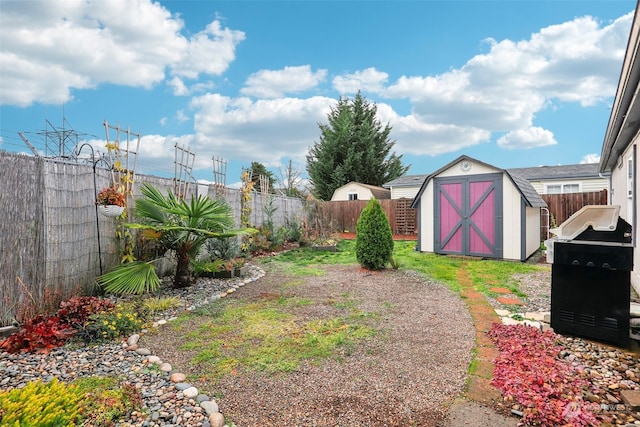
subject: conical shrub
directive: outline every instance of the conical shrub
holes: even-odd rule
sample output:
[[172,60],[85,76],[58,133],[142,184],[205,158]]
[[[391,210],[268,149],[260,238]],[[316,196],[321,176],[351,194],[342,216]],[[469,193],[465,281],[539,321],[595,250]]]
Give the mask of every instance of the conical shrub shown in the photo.
[[378,270],[384,268],[387,263],[391,261],[394,244],[392,231],[387,217],[382,208],[380,203],[375,199],[371,199],[359,217],[356,227],[356,257],[361,266],[371,270]]

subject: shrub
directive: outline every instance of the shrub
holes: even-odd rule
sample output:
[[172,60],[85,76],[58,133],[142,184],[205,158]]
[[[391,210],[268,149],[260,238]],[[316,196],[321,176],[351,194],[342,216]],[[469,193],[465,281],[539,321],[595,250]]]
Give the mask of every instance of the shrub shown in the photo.
[[230,260],[236,257],[240,254],[240,245],[238,237],[231,237],[229,238],[211,238],[205,243],[205,247],[211,258],[220,258],[226,260]]
[[121,383],[116,377],[95,377],[79,378],[71,384],[60,382],[54,377],[50,382],[44,383],[40,380],[28,383],[24,388],[0,392],[0,426],[38,426],[63,427],[79,425],[96,426],[113,426],[117,420],[133,410],[139,410],[142,403],[140,392],[133,386],[126,383]]
[[302,238],[302,229],[298,223],[295,219],[290,222],[288,226],[283,227],[284,239],[288,242],[299,242]]
[[41,381],[30,382],[24,387],[20,389],[14,389],[10,391],[0,392],[0,418],[2,425],[13,426],[40,426],[44,427],[75,426],[79,421],[81,413],[79,403],[83,397],[78,387],[64,384],[54,378],[46,384]]
[[141,329],[143,322],[138,315],[132,306],[117,304],[115,309],[90,316],[84,326],[80,329],[79,334],[81,338],[87,342],[96,341],[112,340],[119,337],[130,334]]
[[76,330],[71,327],[57,316],[49,316],[39,315],[24,323],[21,329],[4,340],[0,342],[0,348],[10,353],[21,351],[31,352],[35,351],[46,352],[53,348],[63,345],[66,341],[76,333]]
[[391,260],[394,244],[392,231],[387,218],[379,202],[375,199],[371,199],[363,210],[357,222],[356,229],[356,257],[359,263],[364,267],[371,270],[378,270],[384,268],[385,264]]
[[65,323],[72,327],[77,328],[83,325],[90,316],[107,310],[111,310],[116,306],[113,302],[107,299],[103,299],[87,296],[81,296],[79,297],[73,297],[66,301],[60,302],[60,308],[57,313],[60,321]]

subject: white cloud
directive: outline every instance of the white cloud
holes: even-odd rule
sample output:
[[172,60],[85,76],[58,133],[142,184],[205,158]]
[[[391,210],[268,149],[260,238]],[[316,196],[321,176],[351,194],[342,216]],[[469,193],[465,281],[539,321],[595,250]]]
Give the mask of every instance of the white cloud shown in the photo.
[[159,123],[161,126],[165,126],[168,120],[167,117],[162,117],[159,121]]
[[530,127],[525,129],[519,129],[508,133],[497,140],[497,145],[508,150],[525,149],[530,149],[558,144],[554,137],[553,133],[545,129],[538,127]]
[[600,161],[600,155],[598,154],[593,153],[591,154],[587,154],[583,156],[579,163],[582,164],[586,164],[599,163]]
[[[183,22],[158,3],[150,0],[112,0],[107,2],[74,0],[32,0],[23,2],[3,1],[0,17],[0,35],[2,74],[0,81],[1,104],[27,106],[35,103],[61,103],[72,99],[72,90],[94,88],[103,83],[127,86],[149,88],[165,79],[165,71],[168,67],[175,77],[196,78],[200,73],[215,75],[222,73],[235,58],[235,46],[244,39],[244,33],[221,28],[217,20],[211,23],[201,32],[188,39],[180,33],[184,28]],[[172,81],[174,89],[181,89],[176,81]]]
[[230,63],[235,60],[235,46],[246,38],[244,32],[231,30],[227,28],[222,28],[220,22],[216,20],[209,24],[204,31],[196,34],[191,38],[184,52],[183,58],[172,66],[172,73],[176,75],[194,79],[201,73],[212,75],[219,75],[226,71]]
[[167,81],[167,85],[172,89],[172,93],[176,96],[185,96],[189,94],[189,91],[184,82],[182,79],[176,76],[171,79]]
[[[551,134],[533,126],[535,114],[557,102],[577,102],[586,107],[609,99],[615,94],[617,80],[633,14],[628,14],[602,27],[591,17],[578,18],[565,23],[544,28],[527,40],[518,42],[507,40],[499,42],[488,40],[489,52],[472,57],[463,67],[434,76],[402,76],[381,93],[388,99],[406,98],[412,103],[412,114],[401,120],[415,122],[409,127],[430,129],[434,126],[450,129],[450,136],[457,147],[477,144],[495,132],[510,132],[500,140],[499,145],[505,148],[513,148],[516,143],[522,146],[547,145],[556,143]],[[441,149],[440,142],[431,143],[432,134],[422,130],[424,150],[434,153]],[[466,144],[460,139],[466,132],[469,138]],[[416,140],[406,148],[415,147]]]
[[327,70],[323,69],[313,72],[308,64],[303,66],[288,66],[281,70],[262,70],[251,75],[247,80],[244,88],[241,89],[241,94],[249,96],[253,96],[261,98],[277,98],[287,94],[300,93],[315,87],[326,78]]
[[195,137],[194,146],[199,150],[231,160],[242,159],[248,161],[260,161],[268,167],[278,166],[283,158],[289,158],[302,162],[308,148],[319,135],[318,122],[325,121],[331,107],[337,102],[334,98],[314,97],[306,99],[288,98],[255,101],[248,98],[231,98],[216,94],[207,94],[193,99],[191,106],[196,112],[194,118]]
[[178,122],[179,123],[183,123],[190,120],[190,117],[185,114],[184,110],[178,110],[176,114],[176,118]]
[[372,67],[367,69],[350,74],[347,74],[334,77],[332,82],[335,89],[341,94],[352,94],[357,92],[360,90],[376,93],[381,92],[388,79],[388,74],[384,72],[379,71]]

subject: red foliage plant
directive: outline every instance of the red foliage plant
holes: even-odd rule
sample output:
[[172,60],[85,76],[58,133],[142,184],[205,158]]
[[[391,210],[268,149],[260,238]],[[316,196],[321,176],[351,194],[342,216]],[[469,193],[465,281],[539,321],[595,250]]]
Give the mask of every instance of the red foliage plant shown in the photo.
[[90,315],[113,309],[115,306],[113,302],[95,297],[72,297],[67,301],[63,301],[55,315],[46,316],[42,315],[37,316],[24,323],[19,331],[0,342],[0,349],[13,354],[19,351],[30,352],[47,352],[53,348],[64,345],[67,340],[77,333],[78,328],[83,325]]
[[506,325],[494,323],[488,334],[500,352],[495,361],[494,378],[492,382],[502,393],[507,400],[515,400],[524,407],[522,422],[527,425],[554,425],[575,427],[597,425],[596,417],[590,408],[590,404],[582,399],[583,391],[587,389],[589,384],[585,377],[573,372],[571,365],[557,357],[562,348],[559,344],[559,337],[551,331],[541,332],[538,328],[522,325]]
[[46,316],[40,315],[24,323],[19,332],[11,335],[6,339],[0,343],[0,349],[12,353],[20,351],[31,352],[47,352],[53,348],[63,345],[67,340],[75,334],[76,330],[70,327],[56,316]]
[[85,322],[91,315],[114,309],[116,304],[109,300],[86,296],[82,296],[80,297],[73,297],[66,301],[60,302],[60,308],[57,312],[57,316],[60,318],[61,322],[64,322],[70,326],[76,328],[84,324]]

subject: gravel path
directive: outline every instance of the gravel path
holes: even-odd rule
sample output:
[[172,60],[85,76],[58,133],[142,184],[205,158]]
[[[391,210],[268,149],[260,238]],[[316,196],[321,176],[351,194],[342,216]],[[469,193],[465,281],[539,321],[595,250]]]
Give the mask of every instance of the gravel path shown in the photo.
[[[304,277],[304,281],[270,269],[265,277],[237,291],[230,297],[252,302],[273,293],[312,299],[315,303],[309,309],[297,312],[300,321],[321,318],[332,312],[331,300],[347,294],[360,310],[379,314],[378,334],[359,343],[348,353],[342,353],[339,359],[325,359],[321,364],[306,364],[296,372],[273,375],[249,371],[226,376],[215,384],[193,382],[197,387],[211,395],[221,396],[216,400],[226,419],[241,427],[260,426],[435,426],[444,418],[448,404],[463,391],[474,344],[473,324],[464,302],[441,285],[423,280],[416,275],[395,271],[371,272],[355,266],[329,266],[323,276]],[[171,359],[174,366],[187,374],[197,375],[197,368],[191,363],[189,351],[180,351],[178,361],[172,352],[184,342],[181,335],[172,333],[169,327],[142,337],[141,344],[163,358]],[[297,285],[283,287],[294,280]],[[187,328],[192,330],[198,325],[194,324]]]

